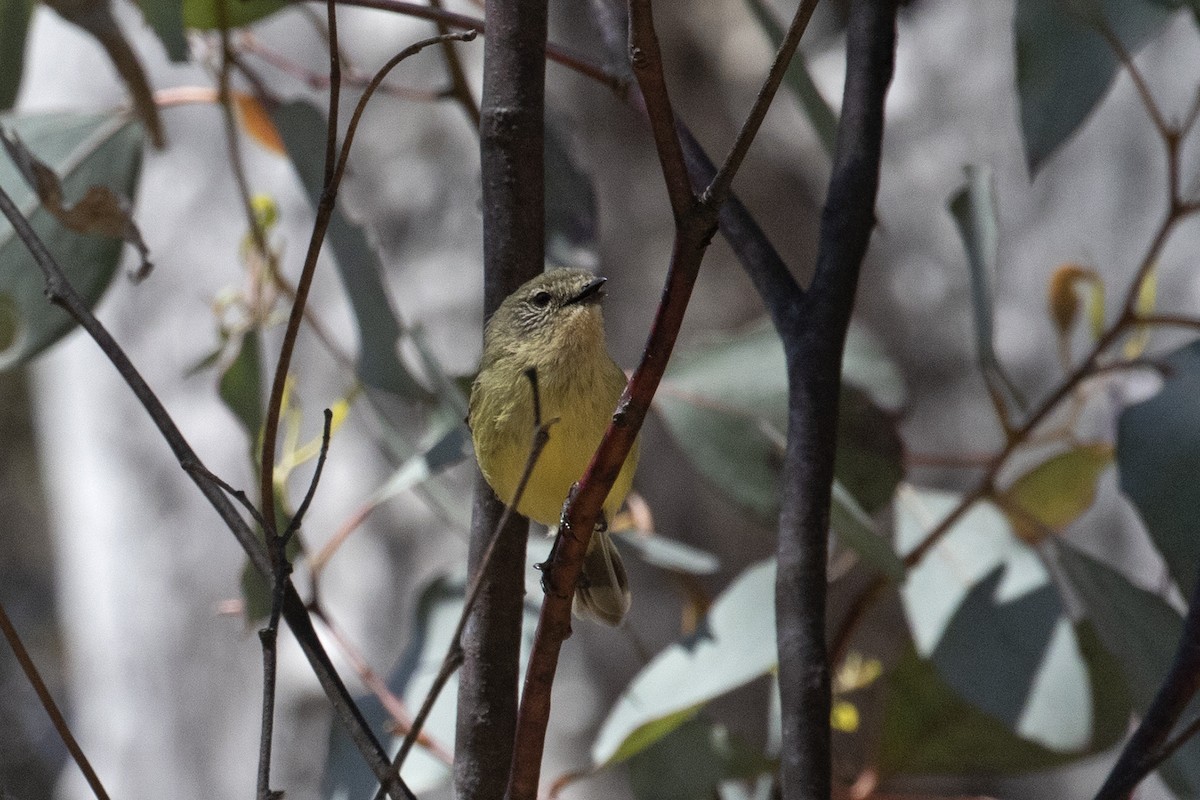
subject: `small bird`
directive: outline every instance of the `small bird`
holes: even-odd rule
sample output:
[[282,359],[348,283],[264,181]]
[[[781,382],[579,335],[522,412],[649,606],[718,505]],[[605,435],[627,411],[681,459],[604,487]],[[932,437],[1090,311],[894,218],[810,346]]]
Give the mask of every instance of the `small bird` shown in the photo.
[[[557,419],[516,509],[531,520],[550,526],[558,524],[562,507],[574,483],[580,479],[605,431],[626,384],[626,376],[607,353],[601,307],[606,279],[581,270],[555,269],[530,280],[505,299],[486,325],[481,367],[471,390],[469,418],[476,456],[484,476],[500,500],[511,504],[528,458],[535,424],[533,392],[526,371],[536,369],[542,420]],[[573,604],[574,613],[614,626],[620,623],[632,602],[626,576],[618,551],[604,528],[620,508],[629,491],[638,460],[638,445],[636,441],[603,505],[603,518],[591,538]]]

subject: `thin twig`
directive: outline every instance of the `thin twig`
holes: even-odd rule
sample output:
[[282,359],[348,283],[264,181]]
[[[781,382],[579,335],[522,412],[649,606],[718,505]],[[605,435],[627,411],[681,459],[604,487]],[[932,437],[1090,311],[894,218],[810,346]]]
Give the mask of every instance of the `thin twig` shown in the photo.
[[559,533],[544,569],[545,595],[523,686],[507,800],[535,800],[537,792],[553,685],[562,643],[571,633],[571,599],[581,573],[582,562],[604,502],[630,451],[662,377],[679,332],[706,248],[717,226],[717,209],[695,203],[661,72],[661,64],[648,0],[630,0],[630,47],[636,75],[645,98],[676,223],[675,241],[664,287],[641,360],[619,402],[613,418],[565,510]]
[[0,629],[4,636],[64,745],[81,771],[97,800],[109,800],[109,796],[92,766],[72,733],[66,720],[52,696],[5,610],[0,603]]
[[[558,418],[543,421],[539,387],[536,369],[531,368],[525,372],[532,394],[535,428],[525,465],[511,502],[507,504],[497,522],[466,593],[461,614],[438,672],[393,760],[393,766],[398,774],[409,752],[416,741],[444,686],[463,661],[462,636],[478,598],[497,544],[511,516],[523,497],[534,469],[550,437],[550,427],[559,422]],[[382,794],[377,793],[375,800],[383,800]]]
[[[481,116],[480,108],[474,97],[458,52],[451,39],[447,38],[441,41],[442,50],[451,81],[449,95],[455,99],[466,114],[474,129],[478,132]],[[439,19],[436,23],[440,35],[445,36],[449,35],[449,26]],[[444,9],[441,0],[429,0],[429,7],[440,10]]]
[[265,527],[261,513],[253,504],[243,490],[236,489],[218,476],[211,472],[202,464],[193,462],[182,465],[183,469],[190,473],[197,473],[205,479],[214,483],[246,509],[251,516],[261,527]]
[[701,197],[701,201],[719,207],[727,197],[733,180],[758,132],[779,86],[800,42],[801,38],[816,7],[818,0],[801,0],[790,25],[779,47],[771,68],[750,112],[745,120],[725,161]]
[[[0,210],[13,226],[15,233],[28,249],[44,275],[46,293],[50,302],[64,309],[92,338],[129,387],[162,435],[178,461],[236,538],[256,570],[263,576],[272,576],[272,565],[265,550],[218,484],[207,479],[208,470],[193,466],[203,464],[153,391],[106,328],[99,322],[67,278],[62,269],[7,193],[0,186]],[[395,800],[414,797],[407,787],[390,768],[386,755],[353,700],[317,637],[302,601],[289,582],[285,599],[284,616],[311,665],[338,718],[377,777],[389,780]]]

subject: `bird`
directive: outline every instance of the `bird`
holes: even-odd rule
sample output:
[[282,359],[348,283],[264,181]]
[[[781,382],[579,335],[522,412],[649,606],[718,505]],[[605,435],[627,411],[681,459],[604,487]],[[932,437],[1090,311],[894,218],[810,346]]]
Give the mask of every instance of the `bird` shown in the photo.
[[[626,375],[607,352],[602,309],[606,279],[583,270],[558,268],[542,273],[519,287],[502,302],[485,326],[482,362],[471,389],[468,420],[478,464],[485,479],[500,500],[511,505],[530,452],[535,423],[534,393],[527,372],[535,370],[541,420],[555,420],[515,511],[546,526],[557,525],[568,494],[584,472],[609,423],[626,384]],[[606,529],[630,491],[640,451],[636,440],[602,507],[602,518],[592,534],[573,601],[573,613],[612,626],[619,625],[632,603],[627,577],[618,551]]]

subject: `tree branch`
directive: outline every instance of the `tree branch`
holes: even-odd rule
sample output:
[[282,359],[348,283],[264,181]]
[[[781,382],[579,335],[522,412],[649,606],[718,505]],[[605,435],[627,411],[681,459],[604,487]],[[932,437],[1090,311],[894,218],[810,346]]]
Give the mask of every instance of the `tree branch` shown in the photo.
[[[51,302],[63,308],[93,339],[135,395],[168,444],[178,461],[236,538],[256,570],[268,579],[273,574],[271,562],[266,550],[240,516],[218,483],[207,478],[210,474],[147,383],[109,332],[96,318],[70,283],[63,271],[6,192],[0,187],[0,210],[13,226],[14,230],[33,256],[45,278],[47,294]],[[303,603],[289,580],[284,601],[283,616],[291,628],[333,707],[340,724],[345,728],[378,779],[389,783],[390,793],[395,800],[415,797],[391,770],[385,753],[362,716],[317,637]]]
[[[480,139],[484,247],[484,314],[489,317],[510,293],[544,270],[544,106],[547,0],[489,0],[487,11],[490,35],[485,40]],[[499,800],[508,781],[516,724],[518,673],[523,607],[527,520],[517,514],[493,537],[505,508],[477,471],[468,559],[468,574],[480,575],[478,596],[462,637],[463,659],[459,680],[454,779],[456,794],[461,800]],[[497,542],[485,569],[481,569],[492,538]]]
[[64,745],[79,768],[97,800],[109,800],[109,796],[99,778],[70,729],[64,716],[55,701],[2,605],[0,605],[0,629],[13,652],[15,656]]
[[1169,754],[1169,746],[1178,747],[1182,740],[1168,741],[1168,737],[1185,709],[1200,689],[1200,580],[1192,592],[1180,640],[1172,666],[1134,733],[1128,741],[1095,798],[1099,800],[1117,800],[1129,797],[1140,781]]
[[789,393],[788,437],[783,472],[776,591],[776,616],[783,731],[780,772],[783,799],[828,800],[831,791],[830,722],[831,694],[825,630],[829,514],[834,467],[842,353],[861,266],[874,225],[874,204],[877,196],[885,95],[893,72],[896,0],[853,0],[848,23],[846,83],[834,162],[823,217],[814,279],[801,303],[797,294],[764,296],[777,325],[787,354]]

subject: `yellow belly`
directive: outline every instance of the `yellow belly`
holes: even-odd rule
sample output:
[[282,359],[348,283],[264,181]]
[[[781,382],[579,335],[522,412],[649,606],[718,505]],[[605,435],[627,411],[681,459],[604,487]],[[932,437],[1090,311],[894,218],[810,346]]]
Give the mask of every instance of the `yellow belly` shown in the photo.
[[[606,429],[625,383],[624,374],[609,359],[603,370],[581,385],[560,387],[551,380],[541,381],[543,419],[559,419],[550,427],[549,439],[538,460],[517,510],[531,519],[546,525],[558,524],[564,502],[572,486],[583,474]],[[494,402],[492,398],[481,397],[478,386],[473,393],[471,423],[477,458],[484,476],[502,501],[511,503],[527,460],[532,441],[534,417],[531,396],[527,386],[517,385],[517,391],[503,393],[507,398],[518,397],[517,402]],[[603,506],[606,521],[613,518],[630,490],[638,458],[636,441]],[[518,382],[527,381],[519,371],[514,371]]]

